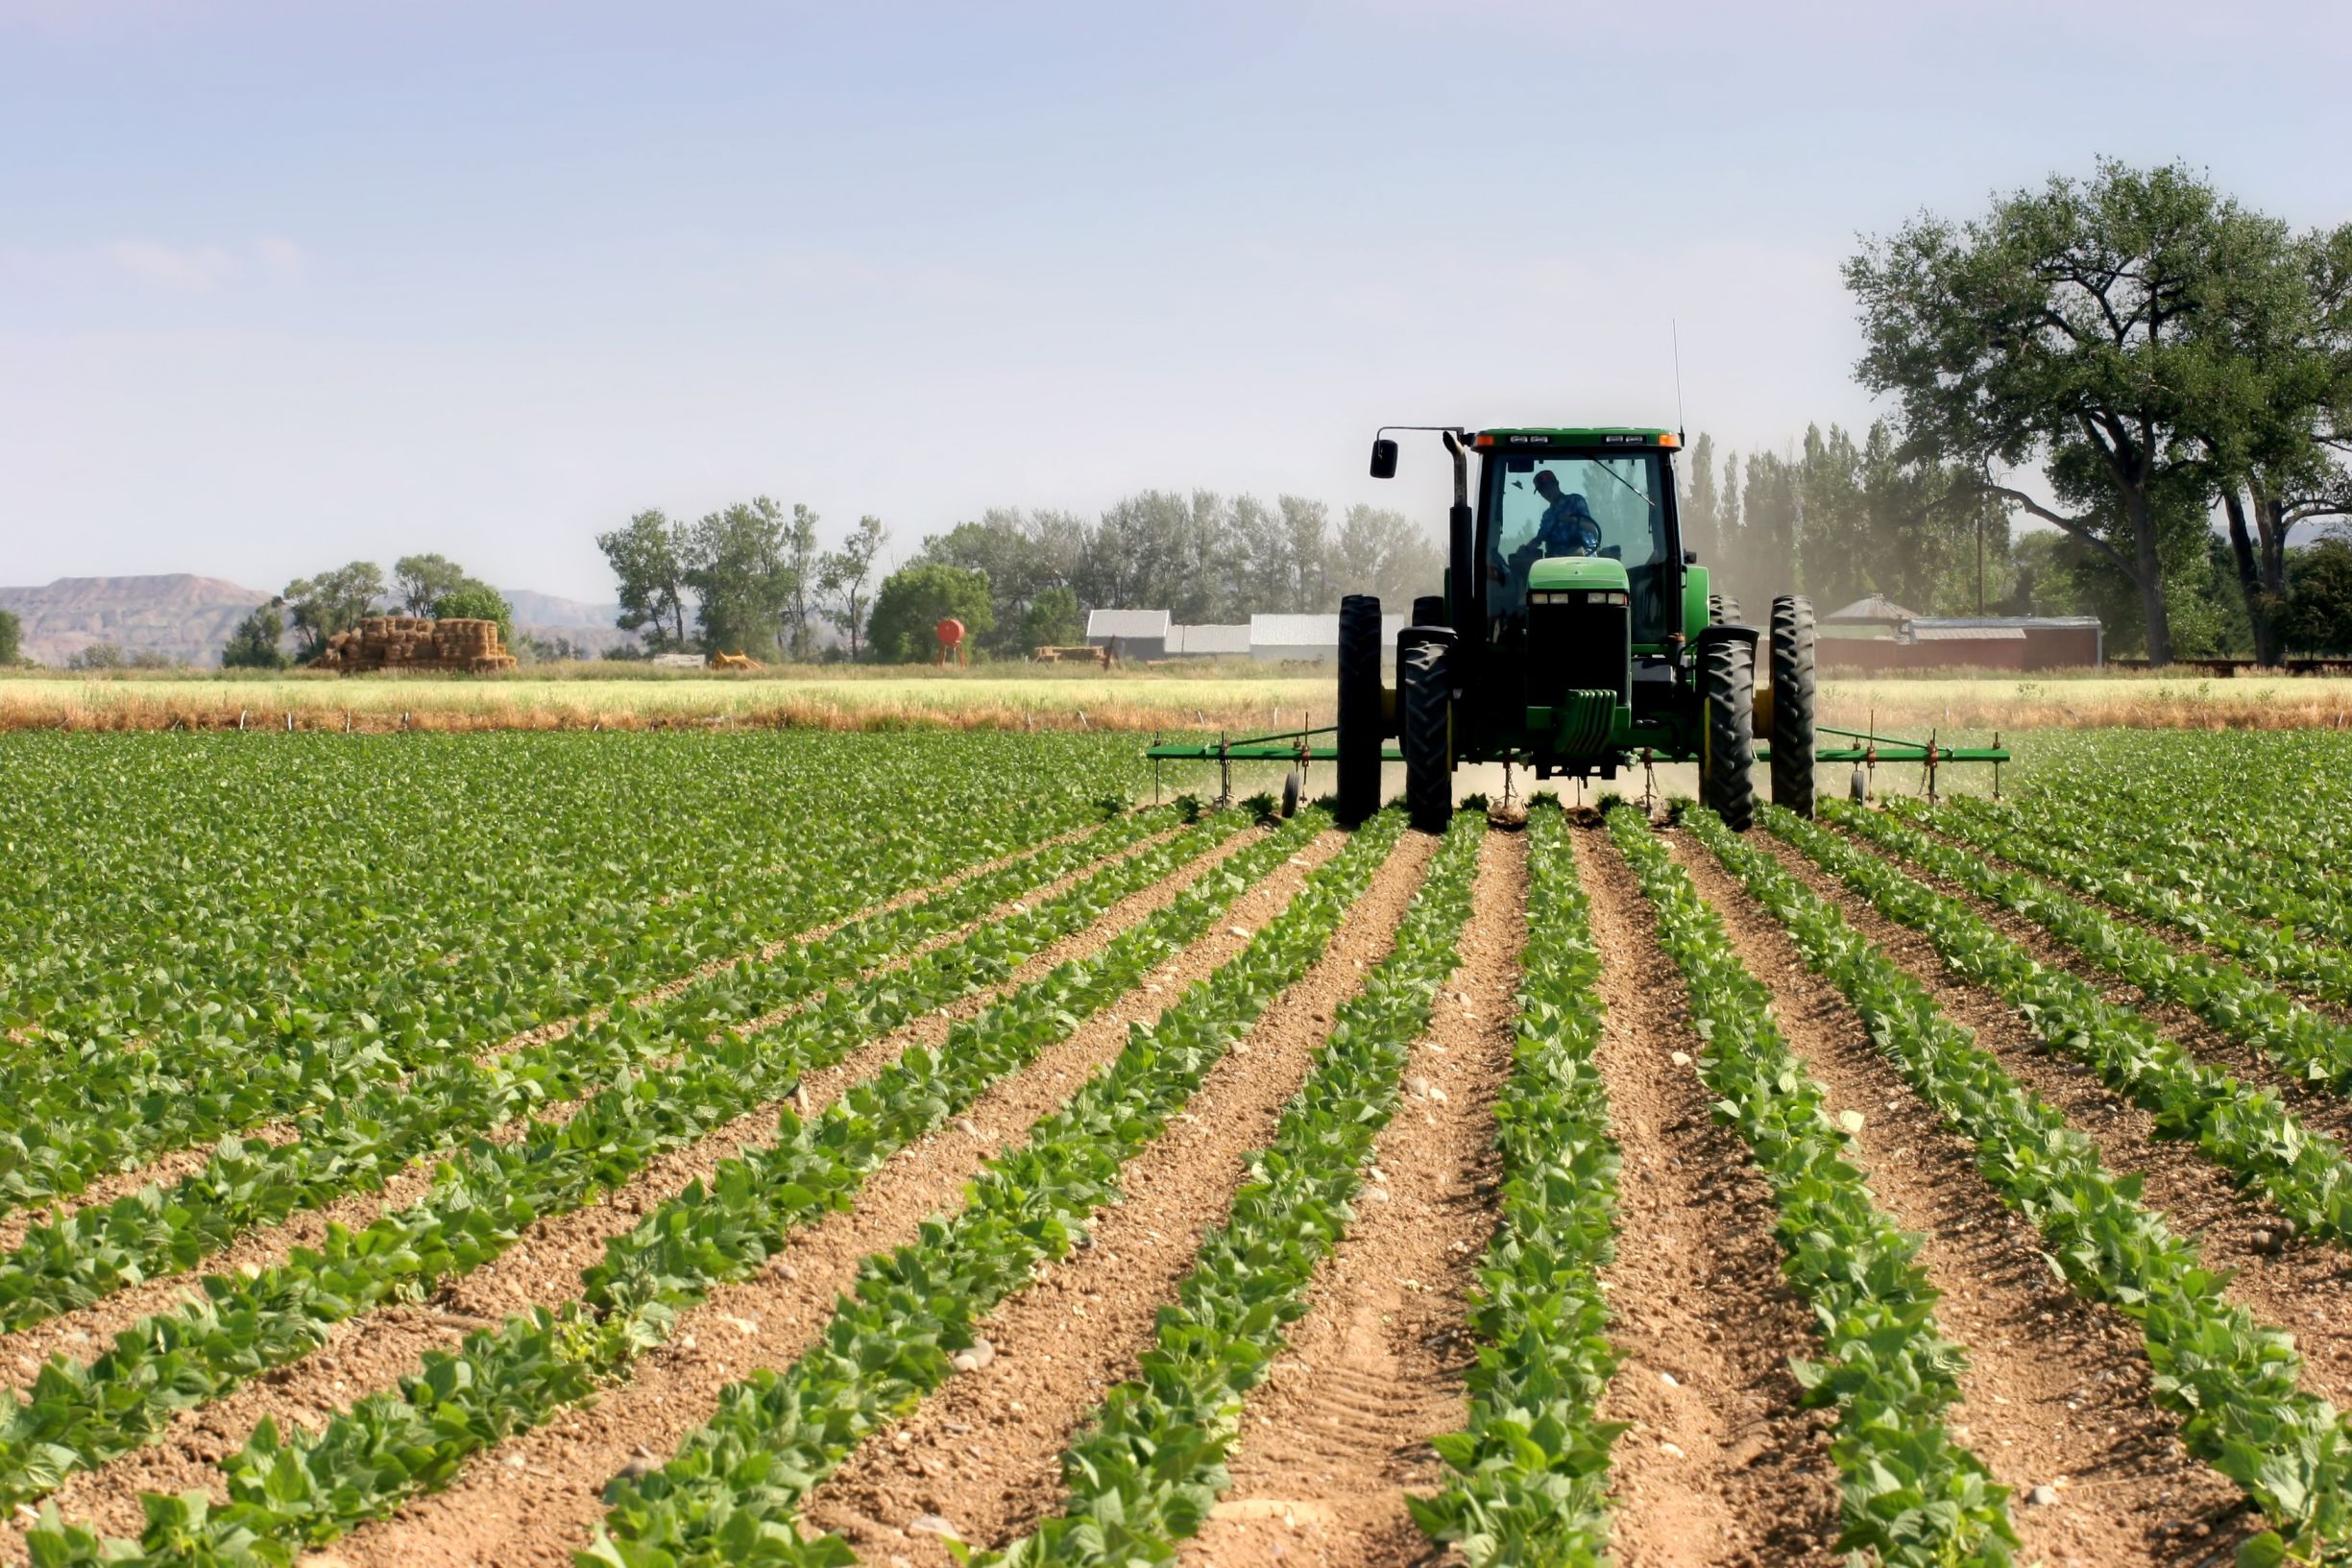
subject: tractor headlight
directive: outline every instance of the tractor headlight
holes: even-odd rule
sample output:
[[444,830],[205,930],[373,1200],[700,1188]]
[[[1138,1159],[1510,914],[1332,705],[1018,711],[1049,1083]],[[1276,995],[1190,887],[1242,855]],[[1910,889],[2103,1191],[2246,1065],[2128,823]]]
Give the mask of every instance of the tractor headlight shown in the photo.
[[1559,605],[1573,605],[1578,604],[1624,607],[1629,606],[1629,596],[1627,592],[1609,591],[1542,591],[1530,593],[1531,604]]

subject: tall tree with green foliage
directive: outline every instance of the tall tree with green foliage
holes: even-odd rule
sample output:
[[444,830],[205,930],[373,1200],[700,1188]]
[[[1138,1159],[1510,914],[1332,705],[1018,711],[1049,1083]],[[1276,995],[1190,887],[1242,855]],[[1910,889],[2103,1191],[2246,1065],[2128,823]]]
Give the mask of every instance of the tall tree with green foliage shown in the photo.
[[786,534],[786,555],[791,592],[788,612],[788,652],[794,662],[807,662],[814,657],[816,637],[814,622],[816,579],[821,554],[818,533],[818,515],[803,504],[795,503]]
[[279,669],[285,666],[289,661],[280,646],[285,628],[279,600],[273,600],[255,610],[237,623],[221,654],[221,663],[225,668]]
[[476,579],[463,577],[432,602],[427,612],[436,618],[463,618],[491,620],[498,623],[500,641],[511,645],[514,639],[513,611],[510,603],[497,590]]
[[2334,536],[2288,552],[2288,589],[2278,616],[2283,643],[2300,653],[2352,655],[2352,540]]
[[1084,615],[1076,592],[1068,587],[1057,586],[1041,590],[1029,605],[1018,630],[1019,644],[1025,652],[1046,646],[1076,646],[1084,636]]
[[305,661],[319,657],[333,635],[355,627],[360,619],[374,613],[375,604],[384,593],[385,584],[381,569],[372,562],[356,561],[337,569],[291,582],[281,595],[299,644],[299,657]]
[[462,567],[439,553],[405,555],[395,562],[391,595],[399,609],[412,616],[433,615],[433,603],[470,580]]
[[921,563],[899,569],[884,579],[874,598],[867,638],[874,658],[883,663],[911,663],[932,662],[936,652],[935,626],[946,617],[959,619],[975,642],[994,630],[994,615],[987,580],[977,572],[935,563]]
[[12,666],[22,660],[21,620],[14,612],[0,611],[0,667]]
[[2283,662],[2286,639],[2276,622],[2288,593],[2288,543],[2294,526],[2311,519],[2352,513],[2352,480],[2342,457],[2352,446],[2352,223],[2248,254],[2242,264],[2249,276],[2233,311],[2201,317],[2198,327],[2243,366],[2239,398],[2210,401],[2200,411],[2199,438],[2214,467],[2227,523],[2234,570],[2244,604],[2257,661],[2268,665]]
[[762,658],[782,658],[788,653],[788,617],[794,595],[785,515],[780,505],[764,495],[704,517],[692,526],[686,581],[695,594],[701,641],[706,651],[740,653]]
[[[2284,243],[2278,224],[2243,209],[2182,165],[2142,171],[2104,159],[2089,181],[2055,177],[2039,190],[2019,190],[1968,223],[1925,216],[1866,247],[1847,264],[1846,278],[1859,304],[1866,344],[1858,374],[1869,390],[1898,398],[1903,453],[1963,463],[1985,487],[2108,557],[2137,588],[2150,663],[2167,663],[2173,657],[2165,595],[2165,519],[2184,493],[2209,498],[2215,487],[2202,432],[2215,422],[2241,417],[2253,391],[2240,354],[2208,323],[2242,310],[2264,272],[2248,262]],[[2010,479],[2026,465],[2038,465],[2056,505]]]
[[640,632],[650,651],[683,650],[689,646],[686,628],[691,546],[685,526],[673,523],[656,508],[636,514],[625,527],[598,535],[596,541],[618,579],[621,613],[616,620],[619,628]]
[[844,633],[852,661],[860,658],[873,567],[888,535],[880,518],[864,515],[839,550],[824,554],[818,567],[818,597],[828,619]]

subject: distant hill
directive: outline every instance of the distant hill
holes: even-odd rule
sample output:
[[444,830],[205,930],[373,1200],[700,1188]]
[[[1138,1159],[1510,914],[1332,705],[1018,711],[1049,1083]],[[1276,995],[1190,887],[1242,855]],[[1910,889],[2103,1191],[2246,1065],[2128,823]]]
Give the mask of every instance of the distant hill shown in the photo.
[[[60,665],[90,643],[111,643],[130,653],[152,650],[192,666],[215,666],[236,622],[273,595],[224,580],[188,574],[61,578],[43,587],[0,588],[0,609],[14,612],[22,623],[22,651],[45,665]],[[527,591],[504,590],[515,613],[516,631],[546,639],[562,637],[591,656],[635,639],[616,626],[619,605],[591,603]]]
[[517,635],[530,635],[549,641],[560,636],[593,657],[607,648],[636,641],[637,634],[618,629],[616,622],[622,610],[618,603],[593,603],[524,590],[501,589],[512,607]]
[[16,613],[22,624],[22,651],[44,664],[58,665],[90,643],[108,642],[131,652],[155,651],[192,664],[215,664],[236,622],[272,595],[224,580],[182,573],[142,576],[62,578],[38,588],[0,588],[0,609]]

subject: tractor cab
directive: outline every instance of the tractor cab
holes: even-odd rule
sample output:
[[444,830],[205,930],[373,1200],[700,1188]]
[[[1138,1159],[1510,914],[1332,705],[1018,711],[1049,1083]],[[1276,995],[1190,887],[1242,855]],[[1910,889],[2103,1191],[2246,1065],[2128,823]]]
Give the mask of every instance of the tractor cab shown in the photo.
[[1679,438],[1657,430],[1520,429],[1479,433],[1468,444],[1480,459],[1470,610],[1455,626],[1476,626],[1480,648],[1460,656],[1491,672],[1480,685],[1483,728],[1536,728],[1555,733],[1530,736],[1531,757],[1540,771],[1596,750],[1617,726],[1617,714],[1592,700],[1564,736],[1550,719],[1532,720],[1529,710],[1559,710],[1570,704],[1569,692],[1611,693],[1610,710],[1660,710],[1673,684],[1681,640],[1683,560],[1670,459]]

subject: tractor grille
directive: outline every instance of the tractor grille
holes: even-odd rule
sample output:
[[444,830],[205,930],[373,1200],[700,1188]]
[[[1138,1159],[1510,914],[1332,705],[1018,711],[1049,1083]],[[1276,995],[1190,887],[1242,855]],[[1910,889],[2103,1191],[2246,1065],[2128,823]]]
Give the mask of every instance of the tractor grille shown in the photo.
[[1608,604],[1602,594],[1579,591],[1532,594],[1529,609],[1529,660],[1528,701],[1540,705],[1557,704],[1571,689],[1614,691],[1620,704],[1630,702],[1631,662],[1629,610],[1623,603]]

